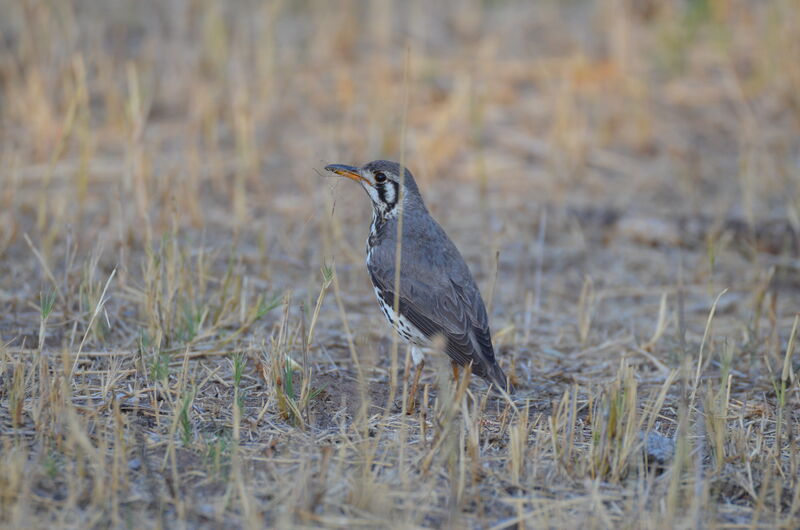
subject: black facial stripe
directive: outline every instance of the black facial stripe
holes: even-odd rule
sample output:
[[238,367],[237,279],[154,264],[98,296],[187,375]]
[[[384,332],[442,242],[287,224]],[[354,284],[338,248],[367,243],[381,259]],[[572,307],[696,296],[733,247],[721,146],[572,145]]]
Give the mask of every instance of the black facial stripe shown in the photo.
[[[384,204],[390,209],[396,204],[399,194],[398,192],[399,184],[393,181],[389,180],[385,182],[377,184],[376,189],[377,189],[380,201]],[[391,202],[387,198],[387,186],[392,186],[393,193]]]
[[386,192],[384,183],[378,183],[376,186],[378,193],[380,201],[385,204],[386,203],[385,194]]

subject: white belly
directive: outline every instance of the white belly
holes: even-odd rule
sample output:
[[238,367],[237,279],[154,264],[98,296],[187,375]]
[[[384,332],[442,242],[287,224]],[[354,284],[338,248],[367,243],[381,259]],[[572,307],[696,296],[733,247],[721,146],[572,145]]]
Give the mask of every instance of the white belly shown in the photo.
[[405,317],[401,314],[395,318],[395,313],[392,306],[385,303],[377,288],[374,288],[378,302],[384,315],[391,326],[393,326],[402,340],[411,346],[412,359],[415,365],[419,365],[424,359],[423,349],[430,347],[430,340]]

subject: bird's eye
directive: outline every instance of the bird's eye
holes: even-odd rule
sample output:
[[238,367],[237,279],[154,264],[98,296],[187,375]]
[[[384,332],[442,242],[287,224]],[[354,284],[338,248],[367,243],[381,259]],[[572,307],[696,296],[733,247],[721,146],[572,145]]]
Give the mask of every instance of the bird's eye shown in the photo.
[[381,172],[376,172],[374,176],[375,178],[376,183],[382,183],[386,181],[387,179],[385,173]]

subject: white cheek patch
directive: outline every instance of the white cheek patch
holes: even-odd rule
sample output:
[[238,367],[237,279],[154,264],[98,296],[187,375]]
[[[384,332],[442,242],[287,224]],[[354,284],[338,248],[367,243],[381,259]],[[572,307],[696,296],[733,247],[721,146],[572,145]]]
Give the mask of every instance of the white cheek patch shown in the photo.
[[373,203],[378,203],[379,201],[379,196],[377,191],[374,187],[364,184],[362,185],[370,197]]
[[373,186],[366,183],[362,182],[362,186],[368,194],[373,204],[374,211],[377,212],[381,219],[386,219],[395,216],[397,211],[396,207],[400,196],[399,187],[397,183],[388,179]]
[[384,194],[385,202],[388,204],[394,204],[396,201],[396,189],[393,183],[388,183],[385,187]]

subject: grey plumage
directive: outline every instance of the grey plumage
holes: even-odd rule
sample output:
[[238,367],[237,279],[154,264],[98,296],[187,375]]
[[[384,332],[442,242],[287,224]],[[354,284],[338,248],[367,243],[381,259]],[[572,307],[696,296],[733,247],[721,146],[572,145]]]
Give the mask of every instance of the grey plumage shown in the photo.
[[360,168],[336,165],[326,166],[328,170],[360,182],[373,201],[373,219],[367,244],[367,268],[384,311],[391,322],[395,320],[389,314],[395,303],[395,279],[399,205],[403,213],[403,238],[401,248],[401,267],[399,287],[399,311],[405,326],[412,325],[412,330],[397,329],[407,341],[423,347],[426,341],[418,339],[420,334],[429,340],[440,334],[446,339],[444,351],[459,366],[472,365],[472,372],[504,389],[508,387],[507,379],[495,358],[486,310],[478,288],[462,256],[441,227],[429,214],[412,175],[407,169],[401,186],[399,164],[387,161],[374,161]]

